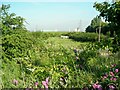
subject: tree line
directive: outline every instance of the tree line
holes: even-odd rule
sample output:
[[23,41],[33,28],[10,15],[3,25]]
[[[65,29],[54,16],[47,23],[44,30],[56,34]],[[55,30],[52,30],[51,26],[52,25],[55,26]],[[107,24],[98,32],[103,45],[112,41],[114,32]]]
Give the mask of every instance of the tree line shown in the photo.
[[99,3],[95,2],[93,7],[98,11],[100,12],[100,14],[94,18],[93,19],[91,22],[91,24],[86,28],[86,32],[95,32],[97,33],[99,29],[100,26],[101,28],[101,33],[106,34],[104,35],[110,34],[110,36],[115,36],[116,34],[119,38],[120,34],[120,17],[119,19],[120,13],[120,1],[118,1],[111,3],[105,2]]

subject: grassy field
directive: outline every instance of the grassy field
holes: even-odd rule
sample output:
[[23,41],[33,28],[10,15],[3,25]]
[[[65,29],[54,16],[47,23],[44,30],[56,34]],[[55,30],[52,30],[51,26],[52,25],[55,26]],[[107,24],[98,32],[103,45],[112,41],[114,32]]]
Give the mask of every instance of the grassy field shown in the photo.
[[87,42],[78,42],[71,39],[64,39],[60,37],[50,37],[46,40],[49,42],[50,42],[56,46],[55,48],[59,48],[59,46],[62,46],[67,49],[81,48],[85,45],[89,43]]

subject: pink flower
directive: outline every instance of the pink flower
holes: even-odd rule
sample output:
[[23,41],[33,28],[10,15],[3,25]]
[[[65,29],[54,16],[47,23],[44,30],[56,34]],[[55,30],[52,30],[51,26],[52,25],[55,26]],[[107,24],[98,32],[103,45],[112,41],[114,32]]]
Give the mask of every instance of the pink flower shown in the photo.
[[47,85],[48,83],[49,77],[47,78],[46,79]]
[[112,82],[113,78],[113,77],[111,77],[110,79]]
[[103,90],[102,89],[101,85],[97,85],[97,89],[99,90]]
[[96,89],[97,88],[97,84],[93,84],[93,88]]
[[107,76],[103,76],[104,79],[108,77]]
[[103,80],[107,78],[107,76],[103,76],[102,80],[103,78]]
[[115,69],[116,74],[118,72],[120,71],[117,69]]
[[116,89],[115,88],[113,85],[109,85],[109,88],[112,90]]
[[109,73],[111,74],[109,75],[114,76],[114,73],[112,72]]
[[42,84],[46,87],[44,88],[48,88],[48,82],[49,78],[50,77],[46,78],[46,81],[42,81]]
[[114,81],[118,80],[116,79],[118,78],[113,78]]
[[18,84],[18,80],[14,79],[13,82],[13,84],[17,85]]
[[101,85],[95,83],[94,85],[93,83],[93,88],[95,89],[102,90],[102,89]]
[[35,86],[37,87],[38,86],[38,82],[35,82]]

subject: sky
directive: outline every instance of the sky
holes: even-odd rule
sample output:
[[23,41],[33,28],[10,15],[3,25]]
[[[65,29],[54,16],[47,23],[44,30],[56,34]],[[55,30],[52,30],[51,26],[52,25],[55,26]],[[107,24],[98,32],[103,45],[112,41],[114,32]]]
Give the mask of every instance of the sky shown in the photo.
[[[18,16],[24,17],[27,20],[25,21],[29,24],[25,24],[28,30],[31,31],[37,31],[41,30],[52,31],[72,31],[79,27],[81,31],[85,31],[86,27],[89,25],[90,25],[91,20],[97,15],[99,15],[99,12],[94,8],[93,7],[95,0],[60,0],[25,0],[0,0],[1,4],[10,4],[11,6],[10,10],[9,11],[10,13],[14,13]],[[97,0],[97,2],[101,2],[106,0]]]

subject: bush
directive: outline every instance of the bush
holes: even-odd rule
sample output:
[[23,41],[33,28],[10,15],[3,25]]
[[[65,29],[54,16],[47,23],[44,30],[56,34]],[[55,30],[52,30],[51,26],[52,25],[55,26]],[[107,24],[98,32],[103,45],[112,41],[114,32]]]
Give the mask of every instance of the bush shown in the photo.
[[[20,32],[20,33],[15,31],[11,31],[14,33],[10,35],[8,34],[4,36],[2,36],[2,49],[4,54],[5,52],[5,56],[9,59],[11,60],[12,58],[21,57],[27,57],[28,55],[28,51],[32,48],[33,48],[32,44],[33,46],[33,41],[30,36],[28,32],[23,32],[25,31]],[[3,58],[4,60],[4,56],[3,54]]]
[[[81,32],[83,33],[79,32],[72,32],[65,35],[68,35],[70,39],[72,39],[76,41],[87,42],[93,42],[98,41],[98,34],[94,33],[87,33]],[[104,39],[105,36],[101,35],[101,39]]]

